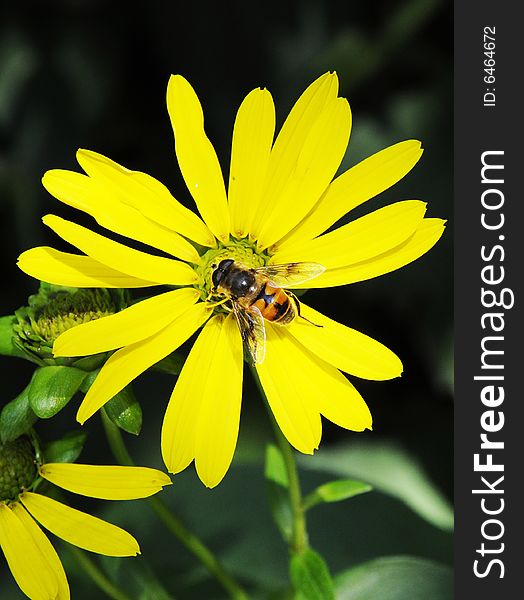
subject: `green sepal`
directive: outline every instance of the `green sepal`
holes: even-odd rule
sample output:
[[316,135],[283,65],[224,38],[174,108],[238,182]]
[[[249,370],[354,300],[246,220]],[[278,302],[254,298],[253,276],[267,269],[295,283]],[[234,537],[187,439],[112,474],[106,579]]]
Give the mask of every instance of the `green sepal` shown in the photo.
[[0,317],[0,355],[23,358],[41,365],[41,361],[38,360],[29,353],[24,351],[20,346],[15,343],[13,324],[17,322],[16,315],[9,315]]
[[283,456],[279,449],[272,444],[268,444],[266,448],[265,463],[265,475],[267,486],[268,499],[273,518],[282,536],[287,543],[291,540],[293,531],[293,515],[290,503],[288,490],[289,484],[287,473]]
[[80,391],[86,394],[91,386],[98,375],[100,371],[100,369],[96,369],[93,371],[91,371],[86,374],[80,386]]
[[82,357],[77,360],[72,365],[77,368],[87,372],[91,372],[100,368],[104,364],[108,357],[108,353],[104,352],[90,356]]
[[51,418],[64,408],[74,395],[79,389],[86,375],[85,371],[73,367],[61,366],[46,366],[38,369],[34,372],[29,389],[29,401],[32,408],[37,416],[44,419]]
[[0,440],[3,442],[12,441],[29,431],[38,418],[33,411],[30,405],[29,398],[29,391],[30,385],[28,385],[17,397],[4,406],[0,414]]
[[151,367],[151,369],[172,375],[179,375],[184,365],[185,359],[180,354],[176,353],[172,353]]
[[67,433],[63,438],[49,443],[44,450],[44,458],[46,463],[53,463],[57,462],[62,463],[71,463],[77,460],[81,453],[87,437],[87,432],[80,430]]
[[108,417],[116,426],[130,434],[139,435],[142,427],[142,412],[141,407],[133,391],[132,387],[128,385],[104,405],[104,409]]
[[290,562],[290,577],[296,593],[296,600],[335,600],[334,584],[327,566],[322,557],[310,548],[300,553],[293,555]]
[[319,504],[336,502],[345,500],[370,491],[374,488],[370,485],[362,482],[348,479],[338,480],[329,482],[318,487],[304,499],[304,509],[307,510]]

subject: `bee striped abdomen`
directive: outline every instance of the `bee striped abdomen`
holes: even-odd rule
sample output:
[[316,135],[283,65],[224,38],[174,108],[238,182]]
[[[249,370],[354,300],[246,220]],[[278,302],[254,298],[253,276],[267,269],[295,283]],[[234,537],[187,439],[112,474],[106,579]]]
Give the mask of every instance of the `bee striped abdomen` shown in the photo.
[[260,291],[255,301],[252,305],[258,308],[265,319],[278,324],[285,325],[292,321],[295,315],[294,307],[287,294],[283,289],[274,287],[269,284],[265,284]]

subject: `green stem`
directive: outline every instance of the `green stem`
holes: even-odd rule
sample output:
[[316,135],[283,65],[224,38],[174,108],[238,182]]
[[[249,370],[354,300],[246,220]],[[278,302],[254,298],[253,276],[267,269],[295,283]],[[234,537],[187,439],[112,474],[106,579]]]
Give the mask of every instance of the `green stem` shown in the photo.
[[277,443],[283,457],[288,479],[288,489],[290,505],[292,513],[292,530],[291,551],[298,554],[304,552],[309,546],[305,510],[302,495],[298,471],[295,459],[295,452],[283,434],[275,419],[268,402],[263,388],[261,384],[256,370],[252,368],[254,378],[260,393],[268,411],[269,417],[271,421]]
[[101,590],[110,598],[114,600],[133,600],[127,594],[110,581],[92,559],[82,550],[76,547],[68,545],[69,550],[74,556],[82,568],[89,576],[98,587]]
[[[152,497],[147,499],[151,508],[170,531],[209,571],[221,584],[233,600],[248,600],[247,594],[226,570],[212,552],[191,532],[182,523],[158,497]],[[133,466],[134,463],[126,447],[119,429],[110,420],[103,409],[101,414],[107,438],[112,451],[117,461],[123,465]]]

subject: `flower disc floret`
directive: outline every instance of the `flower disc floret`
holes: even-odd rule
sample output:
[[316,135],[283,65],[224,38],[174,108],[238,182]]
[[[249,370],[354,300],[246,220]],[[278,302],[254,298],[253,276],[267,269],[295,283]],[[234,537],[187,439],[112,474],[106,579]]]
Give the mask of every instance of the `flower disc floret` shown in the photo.
[[258,250],[255,243],[251,242],[247,237],[239,240],[232,239],[226,243],[219,243],[218,247],[206,251],[203,255],[201,264],[196,269],[200,277],[199,284],[194,286],[201,292],[201,299],[205,301],[213,293],[212,274],[216,267],[222,260],[231,259],[243,265],[248,268],[256,268],[264,266],[268,263],[270,256],[267,252]]

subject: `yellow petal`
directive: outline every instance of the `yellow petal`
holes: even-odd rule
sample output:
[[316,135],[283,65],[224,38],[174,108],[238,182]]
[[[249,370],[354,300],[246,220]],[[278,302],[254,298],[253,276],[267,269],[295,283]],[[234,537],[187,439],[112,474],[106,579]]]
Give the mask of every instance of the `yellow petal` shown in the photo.
[[63,219],[54,215],[47,215],[43,218],[43,222],[62,238],[73,245],[92,258],[112,268],[137,278],[146,279],[162,284],[171,285],[181,285],[194,283],[198,278],[195,272],[185,263],[171,259],[152,255],[131,248],[107,238],[77,224]]
[[13,513],[17,516],[37,547],[40,551],[50,571],[56,576],[58,587],[58,593],[55,600],[69,600],[70,596],[70,591],[67,579],[61,560],[47,537],[33,519],[19,503],[12,505]]
[[175,136],[175,144],[177,159],[186,184],[196,203],[199,211],[206,224],[216,237],[225,242],[229,236],[229,218],[224,181],[216,153],[204,130],[204,116],[198,97],[189,83],[180,75],[170,77],[167,92],[167,106]]
[[40,280],[57,285],[84,288],[100,287],[113,288],[134,288],[156,286],[155,282],[135,278],[115,270],[87,256],[76,255],[59,251],[49,247],[36,247],[21,254],[18,259],[18,266],[25,273]]
[[128,466],[104,466],[69,463],[46,463],[40,469],[40,475],[45,479],[62,488],[74,493],[89,497],[111,500],[128,500],[148,497],[162,490],[163,486],[172,484],[170,478],[164,473],[152,468]]
[[149,219],[178,233],[204,246],[215,246],[215,241],[213,235],[198,216],[178,202],[164,185],[152,177],[144,173],[136,171],[131,171],[102,155],[88,150],[78,150],[77,155],[77,160],[86,173],[105,186],[123,202],[133,207]]
[[301,285],[300,288],[323,288],[349,284],[373,278],[390,272],[402,267],[419,258],[434,246],[441,236],[444,230],[445,220],[429,218],[423,220],[413,235],[405,242],[385,253],[363,262],[341,268],[328,270],[316,278]]
[[371,427],[372,421],[369,409],[360,395],[340,371],[315,355],[302,345],[283,327],[267,324],[266,330],[268,346],[264,363],[257,365],[257,370],[267,398],[274,415],[282,431],[290,443],[299,450],[306,453],[312,453],[319,445],[321,433],[320,414],[342,427],[355,431],[360,431]]
[[200,294],[195,288],[182,288],[143,300],[115,314],[85,323],[64,332],[54,341],[53,352],[55,357],[61,356],[68,357],[89,355],[116,349],[138,342],[153,335],[165,327],[190,307],[197,302]]
[[315,326],[300,318],[296,318],[288,328],[289,333],[314,354],[335,367],[352,375],[371,380],[385,380],[400,376],[402,369],[402,363],[396,355],[382,344],[367,336],[355,330],[345,326],[329,318],[306,305],[301,302],[300,309],[303,316],[320,327]]
[[78,173],[62,170],[47,171],[42,180],[44,187],[54,196],[66,204],[92,215],[100,225],[116,233],[149,245],[187,261],[197,264],[200,260],[199,255],[193,245],[180,235],[164,226],[153,221],[145,216],[134,207],[121,201],[118,194],[113,190],[112,186]]
[[231,233],[238,238],[244,237],[249,233],[250,225],[262,199],[262,190],[268,164],[275,127],[275,111],[272,97],[268,90],[262,89],[255,89],[244,99],[237,113],[233,134],[230,173],[229,178],[228,201],[231,223]]
[[309,354],[284,328],[266,321],[266,354],[263,363],[256,366],[259,377],[271,409],[280,428],[287,439],[296,449],[304,453],[311,454],[318,448],[321,436],[321,421],[318,406],[317,395],[331,392],[321,387],[327,378],[317,358]]
[[367,260],[384,253],[397,246],[408,239],[422,222],[426,209],[426,204],[420,201],[413,200],[399,202],[386,206],[313,240],[294,245],[290,244],[273,256],[271,262],[275,264],[281,264],[298,261],[314,261],[322,265],[327,269],[337,268]]
[[58,592],[58,580],[44,558],[40,549],[33,539],[31,535],[21,521],[7,505],[0,503],[0,544],[12,574],[22,591],[33,600],[47,600],[54,599]]
[[381,193],[402,179],[414,166],[422,156],[421,142],[414,140],[409,140],[398,143],[378,152],[354,166],[335,179],[329,186],[325,193],[300,224],[278,244],[282,249],[287,248],[288,244],[295,244],[300,241],[314,238],[326,230],[352,209]]
[[352,384],[338,370],[331,368],[329,380],[331,384],[330,388],[332,393],[319,394],[317,406],[323,416],[332,422],[339,426],[352,431],[362,431],[366,429],[372,429],[372,419],[371,414],[363,398]]
[[283,237],[303,219],[318,200],[331,181],[339,167],[347,147],[351,126],[351,114],[349,105],[345,99],[337,98],[330,101],[318,117],[311,129],[296,160],[295,167],[289,176],[279,196],[271,197],[270,201],[264,203],[265,211],[258,235],[258,246],[262,249],[271,245]]
[[[264,191],[262,197],[271,200],[279,197],[296,167],[297,161],[307,137],[326,104],[338,96],[338,79],[335,73],[326,73],[313,82],[298,99],[281,128],[271,152]],[[261,205],[250,227],[250,233],[256,240],[264,221],[266,206]]]
[[106,403],[110,399],[140,374],[172,352],[188,339],[209,317],[210,312],[205,303],[201,302],[189,308],[166,327],[151,337],[121,349],[114,353],[105,364],[87,393],[77,413],[77,420],[82,424]]
[[194,458],[198,475],[206,486],[214,487],[221,481],[228,469],[232,460],[238,436],[242,387],[243,349],[241,336],[233,315],[215,317],[207,323],[194,345],[180,375],[166,412],[162,430],[162,454],[169,471],[176,473],[187,467]]
[[35,519],[44,527],[60,538],[80,548],[103,555],[120,557],[137,555],[141,552],[137,541],[129,533],[118,527],[107,522],[65,505],[48,497],[30,492],[24,492],[20,498],[24,506]]

